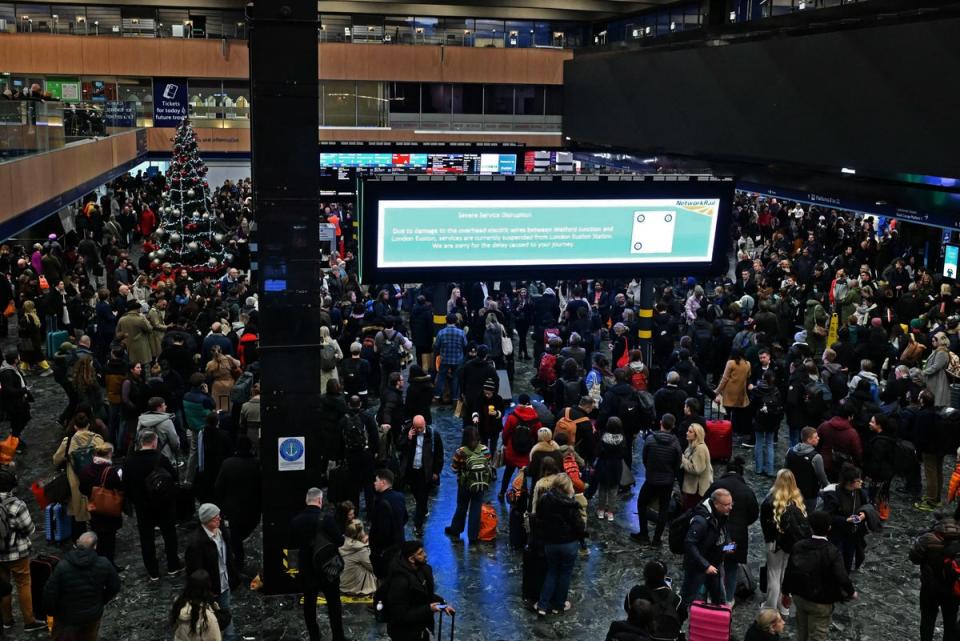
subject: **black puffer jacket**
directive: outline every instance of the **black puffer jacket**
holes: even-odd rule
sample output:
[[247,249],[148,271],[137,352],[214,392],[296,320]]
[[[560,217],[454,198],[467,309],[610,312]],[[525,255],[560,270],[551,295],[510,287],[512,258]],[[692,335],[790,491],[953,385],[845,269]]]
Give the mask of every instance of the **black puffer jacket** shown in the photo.
[[866,443],[864,458],[864,467],[863,471],[865,476],[875,481],[889,481],[895,476],[894,459],[897,445],[894,437],[881,433],[874,436]]
[[726,526],[729,536],[736,544],[735,555],[739,563],[746,563],[749,540],[749,527],[758,520],[760,510],[756,496],[751,488],[747,485],[742,476],[734,472],[727,472],[710,486],[705,495],[710,496],[715,489],[725,489],[730,492],[733,499],[733,508],[727,518]]
[[537,521],[536,531],[539,539],[544,543],[567,543],[579,540],[585,536],[585,526],[580,514],[580,508],[574,499],[555,489],[551,489],[541,497],[536,513]]
[[823,604],[831,604],[850,598],[855,591],[854,587],[844,567],[842,556],[835,545],[823,538],[810,538],[796,543],[790,556],[781,589],[784,594],[801,596],[806,600]]
[[57,566],[44,587],[43,602],[46,610],[63,624],[78,625],[92,623],[102,618],[104,607],[120,590],[120,579],[111,562],[105,558],[100,556],[93,550],[79,548],[69,552]]
[[670,432],[659,431],[649,435],[644,441],[642,456],[646,474],[646,482],[656,486],[672,486],[677,477],[683,452],[677,438]]
[[723,557],[722,547],[727,539],[726,526],[727,518],[716,513],[709,505],[711,499],[706,499],[695,507],[685,541],[684,566],[685,571],[702,572],[706,571],[709,566],[720,567]]

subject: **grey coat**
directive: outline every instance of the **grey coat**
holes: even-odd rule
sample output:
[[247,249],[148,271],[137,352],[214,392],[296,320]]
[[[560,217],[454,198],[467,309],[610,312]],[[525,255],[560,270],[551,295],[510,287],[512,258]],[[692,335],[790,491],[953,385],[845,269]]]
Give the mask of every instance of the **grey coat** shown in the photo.
[[929,357],[923,370],[926,386],[934,394],[936,407],[950,406],[950,398],[949,379],[947,373],[947,369],[950,363],[949,350],[937,348]]

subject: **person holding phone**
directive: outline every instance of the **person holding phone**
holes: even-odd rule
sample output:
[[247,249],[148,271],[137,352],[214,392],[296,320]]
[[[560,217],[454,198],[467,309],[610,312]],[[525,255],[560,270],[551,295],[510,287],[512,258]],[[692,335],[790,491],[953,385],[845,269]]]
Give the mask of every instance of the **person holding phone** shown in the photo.
[[734,506],[734,499],[729,490],[720,488],[713,491],[709,497],[695,506],[685,540],[684,563],[684,579],[681,594],[684,611],[688,609],[690,604],[697,598],[702,588],[706,589],[707,598],[711,603],[722,604],[729,600],[725,597],[722,577],[726,556],[736,554],[736,545],[729,535],[727,529],[727,520]]
[[453,616],[456,610],[440,595],[436,594],[432,568],[427,562],[427,556],[421,540],[403,542],[400,547],[400,553],[391,564],[383,601],[387,620],[387,631],[392,641],[420,641],[433,638],[436,613],[440,612]]
[[853,465],[846,464],[840,469],[839,483],[825,487],[820,493],[821,509],[832,517],[830,539],[842,554],[847,573],[855,566],[858,570],[865,559],[865,538],[873,521],[879,527],[879,516],[875,508],[869,501],[863,482],[861,471]]

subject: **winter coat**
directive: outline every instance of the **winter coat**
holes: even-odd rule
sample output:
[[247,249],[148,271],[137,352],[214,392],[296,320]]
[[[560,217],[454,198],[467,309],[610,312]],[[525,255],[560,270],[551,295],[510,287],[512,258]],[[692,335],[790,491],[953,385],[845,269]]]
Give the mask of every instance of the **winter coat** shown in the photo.
[[67,506],[69,514],[78,521],[85,522],[89,521],[90,515],[87,509],[87,498],[80,492],[79,471],[74,469],[72,463],[68,461],[68,455],[76,450],[90,446],[95,450],[103,445],[104,441],[99,435],[87,430],[77,431],[72,437],[65,437],[53,456],[53,462],[56,467],[66,462],[67,476],[71,492],[71,496]]
[[700,444],[695,447],[687,446],[680,463],[684,473],[681,489],[683,493],[703,496],[713,482],[713,471],[708,448],[705,444]]
[[410,320],[410,328],[412,341],[417,353],[431,352],[434,338],[434,311],[431,303],[415,303],[411,311]]
[[174,630],[174,641],[221,641],[222,637],[213,607],[205,606],[197,621],[197,634],[191,634],[190,629],[192,614],[192,607],[190,603],[186,603],[179,613]]
[[[104,487],[110,490],[123,490],[123,483],[120,477],[120,468],[101,458],[95,457],[93,463],[85,467],[79,474],[79,483],[80,491],[83,496],[90,497],[94,487]],[[118,530],[122,525],[122,516],[109,516],[93,512],[95,513],[90,513],[90,521],[92,529],[97,532],[108,530]],[[103,483],[103,471],[110,468]]]
[[502,436],[502,441],[504,448],[504,458],[507,465],[519,468],[527,467],[530,463],[530,453],[520,455],[513,447],[513,436],[518,424],[522,421],[529,427],[531,443],[536,444],[537,432],[542,425],[535,409],[531,406],[518,405],[508,417],[504,425]]
[[824,465],[827,475],[831,477],[839,470],[834,470],[834,449],[850,456],[855,465],[861,465],[862,459],[862,447],[859,435],[847,419],[836,416],[818,426],[817,432],[820,438],[819,449],[824,461]]
[[208,535],[204,526],[200,525],[188,536],[184,553],[185,571],[187,576],[200,569],[206,570],[210,577],[212,593],[217,596],[229,589],[231,590],[239,585],[240,579],[231,546],[231,534],[227,524],[224,520],[220,526],[220,532],[223,542],[228,580],[228,585],[221,585],[219,566],[219,553],[216,544]]
[[[525,478],[532,483],[536,483],[541,477],[541,468],[543,460],[549,457],[554,459],[557,464],[557,469],[563,471],[562,459],[557,444],[553,441],[537,442],[531,450],[529,458],[530,461],[525,473]],[[533,438],[536,439],[536,431],[533,431]]]
[[651,434],[644,441],[642,452],[642,458],[646,475],[646,482],[654,486],[672,486],[677,478],[677,474],[680,468],[683,452],[677,438],[670,432],[657,431]]
[[117,324],[117,333],[126,335],[123,341],[127,349],[130,363],[149,363],[152,359],[153,355],[151,343],[151,339],[153,332],[153,327],[145,316],[136,309],[125,313],[119,320]]
[[713,483],[703,495],[707,496],[717,489],[725,489],[729,491],[733,499],[733,508],[728,516],[726,525],[729,537],[736,543],[735,557],[739,563],[746,563],[749,540],[749,527],[758,520],[760,509],[756,496],[751,488],[747,485],[742,476],[733,472],[727,472]]
[[775,386],[769,386],[762,380],[753,390],[754,420],[754,431],[765,433],[776,433],[779,429],[784,417],[783,404],[779,389]]
[[715,512],[712,508],[709,497],[695,506],[684,544],[685,549],[683,562],[685,573],[703,573],[710,565],[719,568],[722,562],[722,547],[728,539],[726,528],[726,518]]
[[600,488],[614,488],[619,486],[626,447],[626,441],[623,435],[605,432],[599,440],[593,482]]
[[749,405],[746,386],[749,380],[751,368],[749,362],[745,359],[741,359],[739,363],[733,360],[727,361],[720,381],[715,392],[722,396],[722,403],[724,407],[730,407],[741,408]]
[[[441,434],[433,427],[427,427],[424,433],[424,440],[421,457],[421,466],[420,473],[428,487],[438,484],[440,482],[432,480],[433,475],[440,476],[443,469],[443,458],[444,452]],[[412,475],[417,472],[413,467],[416,450],[416,438],[409,438],[409,429],[405,425],[404,430],[398,441],[398,448],[400,452],[400,471],[405,483],[411,481]]]
[[345,540],[332,515],[324,513],[319,507],[308,505],[291,520],[288,541],[289,549],[299,550],[298,557],[298,566],[302,585],[310,587],[316,587],[321,579],[317,576],[313,566],[313,547],[318,529],[322,527],[326,536],[331,543],[339,548],[344,544]]
[[609,627],[605,641],[650,641],[651,637],[641,628],[632,624],[628,621],[612,621]]
[[950,405],[950,383],[947,372],[950,361],[950,354],[947,348],[937,348],[929,357],[923,370],[926,386],[933,394],[935,399],[934,406],[941,407]]
[[231,527],[232,535],[245,539],[256,527],[260,520],[262,509],[262,493],[257,490],[262,487],[260,465],[258,459],[252,456],[233,456],[223,461],[214,484],[214,494],[217,504],[222,510]]
[[390,565],[386,588],[385,602],[388,634],[392,641],[421,641],[424,637],[424,631],[428,630],[432,633],[436,616],[430,608],[430,604],[445,601],[442,597],[436,594],[432,569],[428,564],[416,569],[410,567],[406,560],[397,555]]
[[412,418],[417,415],[422,415],[427,425],[432,425],[432,420],[431,405],[434,392],[434,387],[429,375],[422,375],[424,376],[410,377],[404,407],[405,416]]
[[822,456],[812,445],[801,442],[789,449],[786,455],[784,467],[793,473],[798,487],[806,501],[815,500],[821,488],[828,484]]
[[557,544],[568,543],[579,540],[585,536],[585,525],[580,513],[580,508],[576,500],[557,489],[550,489],[540,498],[536,513],[536,522],[535,529],[538,540],[546,544],[552,543]]
[[812,535],[807,519],[798,507],[789,503],[781,515],[779,525],[775,519],[772,493],[768,493],[761,504],[760,509],[760,520],[764,543],[777,543],[777,549],[782,551],[786,546],[788,554],[792,548],[793,544],[800,540],[808,538]]
[[760,628],[756,622],[754,622],[747,631],[743,641],[780,641],[781,635],[768,632]]
[[69,551],[56,567],[43,588],[43,604],[48,614],[56,618],[58,623],[70,625],[84,625],[99,621],[103,615],[104,606],[120,592],[120,579],[112,563],[104,557],[99,556],[95,550],[79,548]]
[[377,581],[373,569],[370,554],[370,548],[368,543],[364,543],[356,539],[346,538],[343,545],[339,548],[339,552],[344,562],[344,568],[340,578],[340,590],[342,594],[354,596],[370,596],[377,590]]
[[176,466],[177,456],[180,446],[180,441],[172,419],[175,415],[166,413],[150,411],[141,415],[138,420],[137,433],[145,429],[151,430],[157,433],[159,442],[158,449]]
[[866,443],[863,470],[864,475],[874,481],[889,481],[895,476],[895,453],[897,448],[896,439],[884,433],[873,435]]
[[909,553],[910,561],[920,566],[922,590],[932,590],[939,596],[951,596],[953,586],[945,575],[944,568],[945,548],[949,545],[960,546],[960,526],[952,517],[945,517],[934,526],[931,530],[920,535],[915,541]]
[[205,373],[208,378],[212,380],[210,394],[216,403],[218,411],[230,412],[231,405],[230,396],[235,380],[232,372],[241,366],[239,361],[231,356],[222,355],[209,361],[206,366]]
[[830,541],[839,542],[864,536],[867,532],[868,524],[866,520],[856,524],[846,521],[848,517],[873,508],[870,504],[866,489],[846,490],[838,484],[832,484],[822,489],[818,499],[818,509],[830,514],[832,518],[832,525],[829,535]]

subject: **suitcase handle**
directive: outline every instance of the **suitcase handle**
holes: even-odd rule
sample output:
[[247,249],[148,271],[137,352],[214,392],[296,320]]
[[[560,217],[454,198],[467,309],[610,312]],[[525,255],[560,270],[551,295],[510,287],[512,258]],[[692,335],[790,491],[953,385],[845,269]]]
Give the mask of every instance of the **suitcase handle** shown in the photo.
[[[442,639],[443,619],[445,613],[444,610],[439,610],[439,616],[436,637],[435,637],[438,641]],[[451,613],[450,638],[449,636],[450,641],[454,641],[456,612]]]
[[717,409],[714,413],[715,400],[710,399],[705,410],[705,418],[709,420],[716,418],[721,419],[725,416],[725,411],[722,405],[717,405]]

